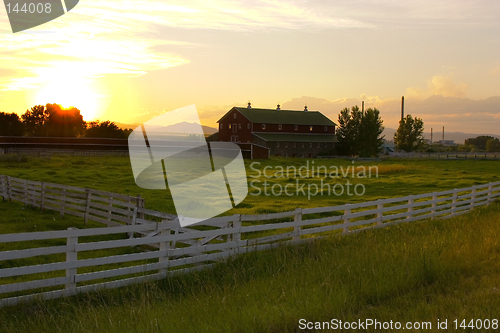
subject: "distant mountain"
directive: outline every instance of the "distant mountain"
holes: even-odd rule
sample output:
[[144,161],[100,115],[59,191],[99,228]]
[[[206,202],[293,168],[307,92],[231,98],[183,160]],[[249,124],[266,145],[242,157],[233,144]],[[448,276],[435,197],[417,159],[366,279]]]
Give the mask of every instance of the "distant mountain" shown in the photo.
[[208,135],[215,133],[219,131],[215,128],[203,125],[202,124],[203,132],[206,134],[210,134]]
[[[473,138],[480,136],[491,136],[500,139],[500,135],[490,134],[476,134],[472,133],[454,132],[445,132],[444,139],[447,140],[453,140],[456,142],[454,143],[463,144],[466,139]],[[390,128],[385,128],[383,135],[385,135],[385,139],[391,141],[394,137],[394,133],[398,130]],[[433,143],[442,139],[442,131],[438,132],[433,132]],[[430,132],[425,132],[424,135],[425,139],[430,139],[431,137]]]
[[[174,133],[194,133],[198,132],[199,125],[195,123],[182,122],[180,123],[168,126],[165,129],[166,131]],[[123,129],[131,128],[134,129],[142,124],[127,124],[116,122],[115,123],[117,126]],[[209,135],[219,131],[215,128],[211,127],[202,125],[202,129],[205,134]]]

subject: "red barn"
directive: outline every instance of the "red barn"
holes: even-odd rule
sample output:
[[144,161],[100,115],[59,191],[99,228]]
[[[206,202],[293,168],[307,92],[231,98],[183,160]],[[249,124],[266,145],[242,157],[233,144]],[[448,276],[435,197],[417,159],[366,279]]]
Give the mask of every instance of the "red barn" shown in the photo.
[[303,111],[281,110],[279,104],[276,109],[266,109],[252,108],[250,102],[246,108],[234,107],[218,120],[219,125],[218,140],[239,143],[251,143],[269,148],[270,154],[274,156],[312,158],[316,157],[322,153],[332,153],[336,143],[335,128],[336,124],[319,111],[308,111],[306,106]]

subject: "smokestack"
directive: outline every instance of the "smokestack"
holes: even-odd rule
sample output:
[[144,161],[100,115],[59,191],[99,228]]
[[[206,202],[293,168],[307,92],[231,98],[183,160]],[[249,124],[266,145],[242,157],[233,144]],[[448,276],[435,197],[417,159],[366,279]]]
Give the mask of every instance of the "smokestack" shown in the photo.
[[364,101],[362,101],[362,113],[364,116]]
[[431,127],[431,138],[430,142],[432,145],[433,139],[433,130]]
[[445,128],[443,125],[442,139],[444,142],[444,138]]
[[404,96],[402,96],[401,103],[401,120],[405,119],[404,118]]

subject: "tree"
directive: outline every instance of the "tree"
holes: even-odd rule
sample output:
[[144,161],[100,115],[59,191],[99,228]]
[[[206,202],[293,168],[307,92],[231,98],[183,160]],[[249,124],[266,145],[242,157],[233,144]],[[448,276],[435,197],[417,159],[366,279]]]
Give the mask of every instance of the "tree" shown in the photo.
[[48,118],[46,124],[48,136],[57,137],[73,137],[82,136],[85,132],[86,126],[86,122],[84,121],[79,109],[72,107],[64,110],[60,105],[53,103],[55,104],[47,104],[46,107],[48,114]]
[[486,145],[487,141],[494,138],[490,136],[479,136],[475,138],[470,138],[466,140],[465,141],[465,145],[468,146],[472,145],[481,150],[486,150]]
[[18,115],[14,113],[8,113],[0,112],[0,136],[22,136],[24,133],[24,127],[22,122]]
[[384,140],[384,136],[380,136],[383,132],[384,128],[382,119],[380,117],[380,111],[375,108],[368,108],[362,116],[360,127],[360,131],[358,144],[360,149],[359,155],[364,157],[377,156],[380,154]]
[[104,138],[127,138],[129,133],[124,130],[120,129],[115,123],[109,121],[104,121],[100,122],[98,121],[94,121],[87,123],[87,129],[85,133],[85,137]]
[[359,140],[361,112],[358,106],[353,106],[350,111],[349,108],[344,108],[340,113],[338,117],[339,126],[336,131],[337,136],[339,141],[339,154],[345,155],[354,156],[359,149],[358,142]]
[[406,152],[410,152],[419,148],[424,142],[423,132],[424,128],[422,119],[416,117],[414,118],[409,114],[403,119],[399,122],[399,127],[397,131],[394,136],[394,141],[397,148]]
[[500,152],[500,140],[497,138],[491,138],[487,140],[485,147],[487,152]]
[[31,110],[27,110],[21,117],[24,124],[25,130],[25,134],[29,136],[47,136],[47,123],[49,115],[48,110],[42,105],[36,105],[31,108]]
[[336,132],[339,140],[339,152],[344,155],[376,156],[380,153],[384,138],[380,136],[384,129],[380,115],[380,110],[370,108],[364,113],[360,110],[358,106],[353,106],[350,111],[348,107],[341,111],[338,118],[339,126]]

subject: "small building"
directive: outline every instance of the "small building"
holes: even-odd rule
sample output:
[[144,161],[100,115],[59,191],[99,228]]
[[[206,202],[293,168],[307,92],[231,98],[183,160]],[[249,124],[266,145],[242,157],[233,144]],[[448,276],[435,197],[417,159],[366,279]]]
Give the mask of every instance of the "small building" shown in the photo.
[[458,145],[453,141],[455,140],[440,140],[433,143],[444,145],[442,146],[453,146]]
[[234,107],[218,120],[219,130],[216,140],[239,143],[240,144],[249,143],[269,148],[269,154],[273,156],[314,158],[321,154],[332,154],[337,140],[335,133],[335,123],[318,111],[309,111],[306,106],[303,111],[289,110],[281,110],[279,105],[274,109],[268,109],[252,108],[250,102],[247,107]]

